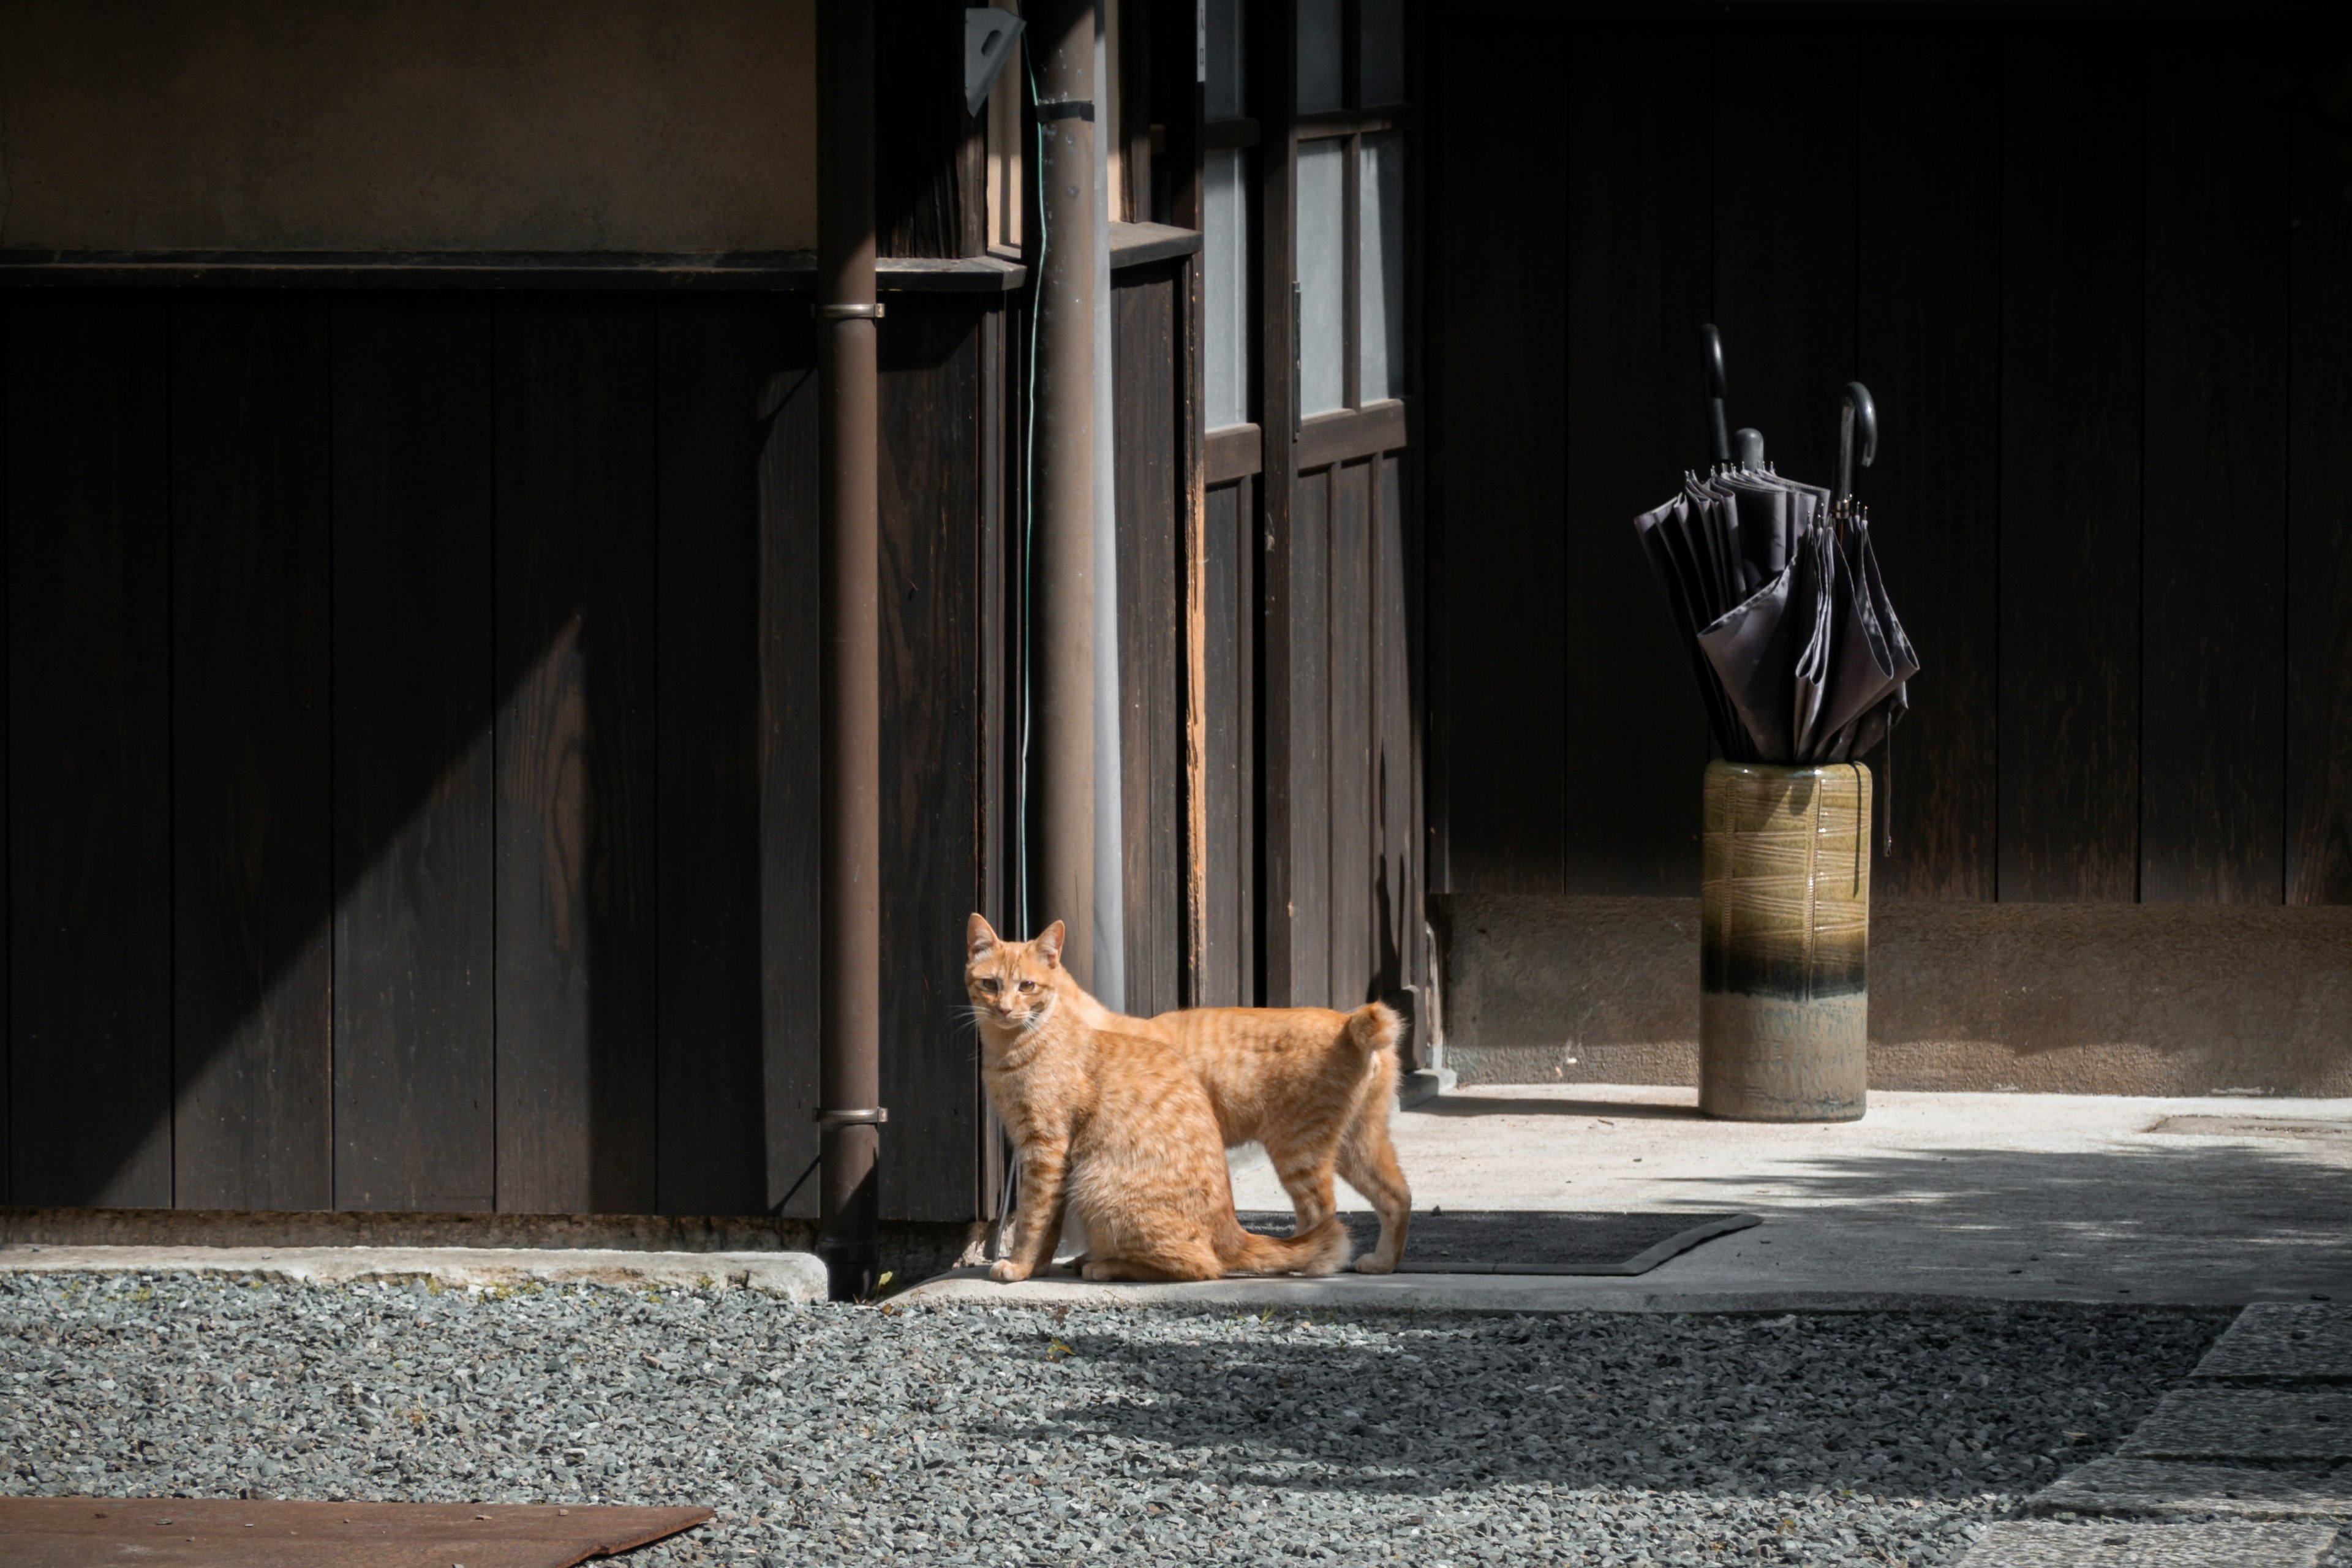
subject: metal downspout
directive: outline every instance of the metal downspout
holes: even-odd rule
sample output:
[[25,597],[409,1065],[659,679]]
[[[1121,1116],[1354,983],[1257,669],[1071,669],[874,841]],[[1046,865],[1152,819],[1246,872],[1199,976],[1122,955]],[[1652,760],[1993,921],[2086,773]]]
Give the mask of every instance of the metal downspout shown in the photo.
[[819,377],[822,925],[820,1105],[822,1176],[820,1250],[826,1261],[832,1299],[853,1300],[871,1295],[878,1265],[877,1155],[883,1111],[879,1104],[879,753],[877,383],[875,207],[874,10],[862,0],[822,0],[818,15],[818,269],[815,331]]

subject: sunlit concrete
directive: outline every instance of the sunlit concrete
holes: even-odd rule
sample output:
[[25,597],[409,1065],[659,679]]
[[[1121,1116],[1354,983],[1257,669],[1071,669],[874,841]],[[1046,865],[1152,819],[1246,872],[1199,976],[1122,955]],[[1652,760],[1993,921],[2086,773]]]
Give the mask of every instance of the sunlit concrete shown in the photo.
[[[1397,1114],[1392,1127],[1417,1209],[1755,1211],[1766,1221],[1630,1279],[1441,1276],[1224,1281],[1188,1286],[1087,1286],[1063,1279],[1000,1287],[965,1274],[918,1288],[929,1299],[1188,1300],[1238,1306],[1789,1310],[2040,1300],[2208,1304],[2352,1297],[2352,1100],[1874,1092],[1863,1121],[1837,1125],[1729,1124],[1699,1117],[1693,1090],[1595,1084],[1465,1089]],[[2342,1133],[2296,1137],[2181,1135],[2150,1131],[2173,1114],[2343,1122]],[[1235,1201],[1245,1210],[1288,1206],[1262,1158],[1235,1157]],[[1342,1188],[1342,1208],[1366,1206]]]

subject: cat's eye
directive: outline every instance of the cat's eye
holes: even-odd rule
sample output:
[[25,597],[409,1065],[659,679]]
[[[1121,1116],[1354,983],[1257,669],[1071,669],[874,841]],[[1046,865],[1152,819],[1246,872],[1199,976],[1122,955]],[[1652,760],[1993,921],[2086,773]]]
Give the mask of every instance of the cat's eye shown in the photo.
[[1036,989],[1036,982],[1024,979],[1019,983],[1019,990],[1024,993],[1032,992]]
[[1000,990],[1000,982],[994,977],[985,977],[979,981],[980,987],[990,994],[994,994]]

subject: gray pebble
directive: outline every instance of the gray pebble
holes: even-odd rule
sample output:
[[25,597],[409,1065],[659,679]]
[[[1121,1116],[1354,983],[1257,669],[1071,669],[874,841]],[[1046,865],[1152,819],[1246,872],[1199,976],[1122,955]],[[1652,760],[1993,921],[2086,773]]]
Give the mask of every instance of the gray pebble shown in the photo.
[[2230,1317],[2219,1310],[2038,1306],[1948,1313],[1672,1318],[1636,1314],[1323,1316],[954,1306],[887,1310],[783,1303],[749,1291],[649,1293],[599,1287],[442,1293],[423,1286],[274,1287],[183,1277],[0,1276],[0,1492],[708,1504],[717,1524],[632,1557],[649,1563],[866,1563],[877,1558],[1008,1567],[1097,1556],[1129,1563],[1318,1562],[1441,1563],[1957,1563],[1975,1537],[2063,1468],[2111,1449],[2191,1367]]

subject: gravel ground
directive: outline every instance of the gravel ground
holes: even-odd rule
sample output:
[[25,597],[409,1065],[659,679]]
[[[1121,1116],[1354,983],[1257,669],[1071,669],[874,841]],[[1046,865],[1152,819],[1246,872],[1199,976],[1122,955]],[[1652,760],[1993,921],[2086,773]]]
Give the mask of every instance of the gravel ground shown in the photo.
[[277,1287],[188,1276],[0,1278],[0,1491],[709,1504],[719,1522],[631,1562],[801,1564],[897,1560],[989,1564],[1398,1560],[1430,1568],[1476,1563],[1954,1563],[1978,1531],[2062,1468],[2113,1447],[2195,1363],[2231,1314],[2209,1310],[2036,1307],[1960,1313],[1779,1317],[1243,1316],[1181,1311],[790,1306],[744,1291],[650,1295],[604,1288],[436,1293],[422,1286]]

